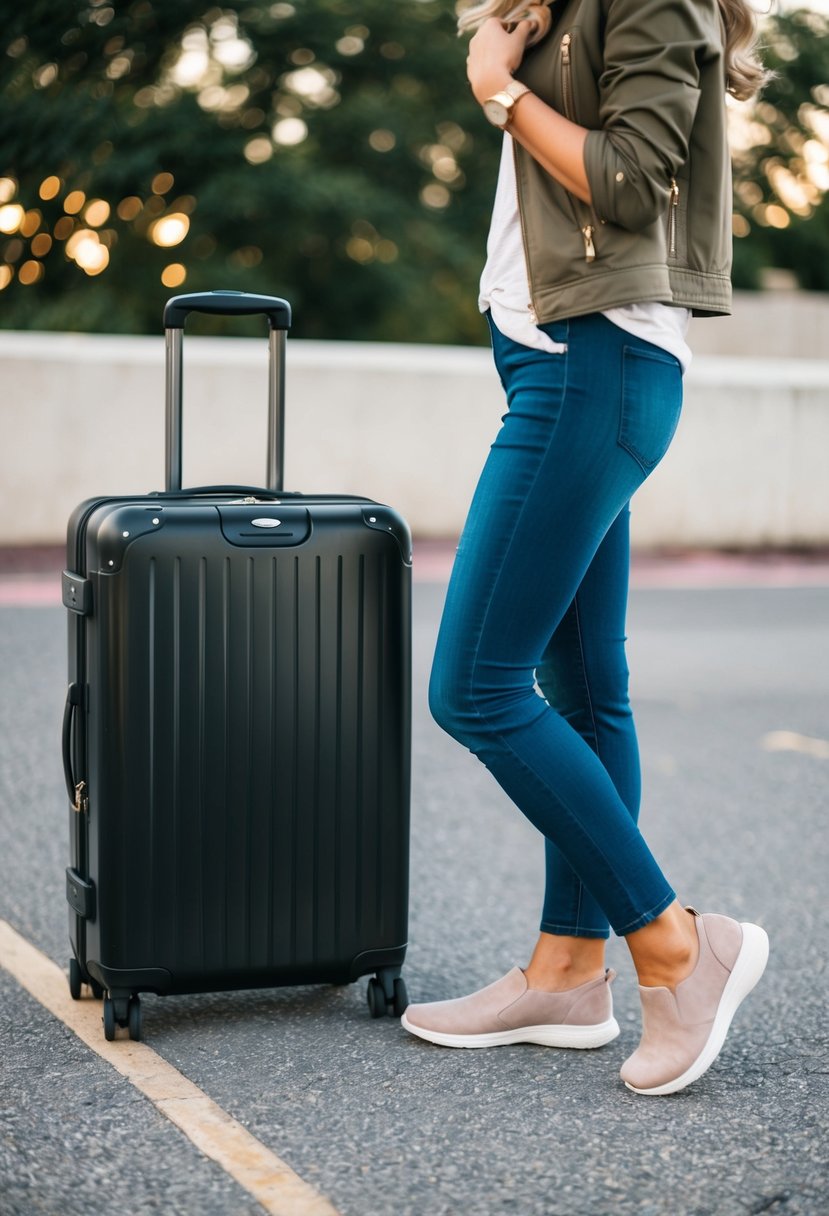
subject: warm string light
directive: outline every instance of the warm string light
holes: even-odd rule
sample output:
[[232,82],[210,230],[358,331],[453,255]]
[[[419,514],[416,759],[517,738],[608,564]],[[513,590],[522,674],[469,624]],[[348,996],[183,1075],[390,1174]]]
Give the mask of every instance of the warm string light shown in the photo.
[[[24,254],[23,240],[15,239],[6,244],[5,265],[0,266],[0,290],[6,288],[16,275],[23,286],[40,282],[46,273],[42,260],[50,251],[55,241],[65,242],[65,256],[91,277],[101,274],[110,264],[110,251],[117,238],[117,231],[103,228],[112,215],[112,205],[103,198],[88,198],[84,191],[77,189],[67,192],[62,203],[63,214],[55,221],[51,233],[43,230],[44,216],[38,208],[27,210],[13,198],[17,191],[17,181],[0,177],[0,235],[29,238],[31,257],[25,259],[16,271],[9,263],[17,262]],[[144,226],[139,229],[153,244],[162,248],[174,247],[184,240],[190,229],[189,213],[197,206],[193,195],[182,195],[172,204],[176,209],[165,214],[164,195],[173,189],[175,181],[173,174],[162,170],[151,181],[152,194],[145,202],[139,196],[126,196],[114,208],[118,218],[127,223],[143,218]],[[59,197],[65,183],[56,175],[49,175],[40,182],[38,193],[40,199],[47,202]],[[160,275],[164,286],[178,287],[186,280],[187,270],[181,262],[166,265]],[[239,260],[239,265],[252,265],[262,257],[249,262],[246,255]]]

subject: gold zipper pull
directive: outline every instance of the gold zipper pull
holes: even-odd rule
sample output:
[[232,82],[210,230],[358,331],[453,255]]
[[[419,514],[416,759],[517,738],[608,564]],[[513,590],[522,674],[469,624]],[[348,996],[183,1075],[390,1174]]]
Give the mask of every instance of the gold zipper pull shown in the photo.
[[86,784],[83,780],[78,782],[75,788],[75,800],[72,809],[79,813],[85,812],[88,808],[88,799],[86,793]]
[[593,226],[587,225],[581,229],[585,244],[585,257],[586,261],[591,262],[595,260],[596,254],[595,247],[593,241]]
[[679,203],[679,188],[675,178],[671,178],[671,192],[670,199],[671,213],[670,217],[671,221],[670,226],[670,244],[669,251],[672,255],[676,253],[676,209]]
[[562,59],[565,64],[569,64],[570,47],[571,37],[570,33],[565,33],[561,40],[561,47]]

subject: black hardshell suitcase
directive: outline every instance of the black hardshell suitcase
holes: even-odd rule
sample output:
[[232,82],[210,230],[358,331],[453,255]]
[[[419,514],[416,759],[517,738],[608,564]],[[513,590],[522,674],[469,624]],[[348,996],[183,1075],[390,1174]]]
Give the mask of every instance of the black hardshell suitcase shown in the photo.
[[[175,297],[164,310],[167,356],[167,490],[163,493],[87,499],[69,520],[62,599],[69,611],[69,683],[63,726],[64,767],[70,802],[71,864],[66,874],[70,919],[70,989],[76,998],[85,982],[104,1000],[104,1034],[111,1040],[118,1024],[140,1037],[140,992],[185,993],[325,982],[346,984],[373,972],[367,994],[372,1015],[401,1014],[407,1001],[401,970],[407,943],[410,754],[411,536],[399,513],[365,498],[282,492],[284,357],[291,310],[285,300],[230,292]],[[185,318],[190,311],[268,315],[271,365],[267,489],[233,486],[181,490],[181,350]]]

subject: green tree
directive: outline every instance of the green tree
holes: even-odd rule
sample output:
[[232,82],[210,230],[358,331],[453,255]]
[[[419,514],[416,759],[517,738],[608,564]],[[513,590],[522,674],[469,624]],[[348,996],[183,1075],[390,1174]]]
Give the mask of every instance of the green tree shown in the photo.
[[37,0],[24,6],[5,4],[0,142],[7,165],[0,164],[0,235],[2,323],[7,327],[157,332],[162,302],[181,281],[181,290],[227,287],[284,294],[295,304],[295,333],[306,336],[476,342],[485,337],[475,300],[497,164],[498,135],[485,124],[464,80],[465,44],[456,38],[450,7],[435,0],[319,0],[209,8],[192,0],[89,0],[76,4]]
[[735,177],[735,217],[734,282],[737,287],[754,288],[762,284],[764,271],[774,268],[791,272],[802,288],[829,291],[829,83],[829,16],[807,10],[779,13],[763,22],[763,62],[777,74],[755,104],[734,107],[732,130]]

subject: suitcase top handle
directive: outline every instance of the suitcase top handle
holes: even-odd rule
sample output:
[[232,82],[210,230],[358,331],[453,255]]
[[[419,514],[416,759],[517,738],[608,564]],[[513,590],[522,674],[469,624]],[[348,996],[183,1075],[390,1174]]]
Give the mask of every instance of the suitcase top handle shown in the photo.
[[285,358],[287,332],[291,321],[291,308],[287,301],[280,298],[233,291],[215,291],[175,296],[168,301],[164,310],[166,357],[166,468],[165,487],[167,492],[180,492],[182,487],[182,347],[184,326],[187,315],[193,311],[223,315],[265,314],[269,321],[269,390],[268,399],[267,486],[270,491],[278,493],[283,490]]
[[230,316],[243,315],[267,315],[271,330],[289,330],[291,323],[291,310],[289,302],[281,298],[228,290],[219,290],[208,292],[177,295],[166,302],[162,321],[165,329],[183,329],[188,315],[193,312]]

